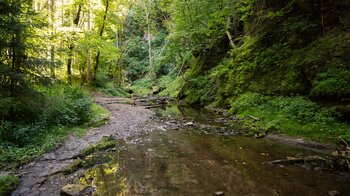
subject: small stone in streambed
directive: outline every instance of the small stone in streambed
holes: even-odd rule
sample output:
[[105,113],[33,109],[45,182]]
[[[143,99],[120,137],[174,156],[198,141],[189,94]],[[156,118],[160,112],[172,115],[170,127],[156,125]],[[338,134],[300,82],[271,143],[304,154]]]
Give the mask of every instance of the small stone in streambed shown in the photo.
[[315,171],[321,171],[323,169],[320,167],[316,167],[312,169]]
[[94,188],[89,186],[78,184],[69,184],[61,188],[61,196],[81,196],[89,194],[94,192],[95,190]]
[[216,196],[221,196],[226,194],[222,191],[218,191],[213,194]]
[[340,195],[340,192],[336,190],[332,190],[334,191],[328,191],[328,195],[331,196],[335,196]]
[[194,123],[192,122],[187,122],[187,123],[183,125],[187,126],[194,126]]

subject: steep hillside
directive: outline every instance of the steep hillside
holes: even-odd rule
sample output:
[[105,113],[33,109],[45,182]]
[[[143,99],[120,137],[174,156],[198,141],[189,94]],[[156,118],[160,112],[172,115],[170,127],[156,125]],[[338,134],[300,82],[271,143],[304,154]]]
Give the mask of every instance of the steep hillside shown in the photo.
[[[221,105],[225,105],[229,99],[245,92],[255,92],[266,95],[285,95],[289,96],[300,95],[311,97],[317,100],[324,99],[336,101],[344,100],[350,97],[350,47],[350,17],[348,11],[350,7],[349,1],[299,1],[251,1],[242,6],[237,25],[230,30],[234,40],[234,47],[227,52],[219,50],[230,46],[227,37],[222,37],[223,43],[219,43],[209,50],[210,54],[198,57],[203,59],[199,65],[200,71],[196,70],[190,77],[199,79],[191,82],[183,89],[181,97],[192,103],[207,104],[215,99]],[[213,57],[219,57],[221,61],[212,62]],[[199,94],[203,88],[210,89],[211,93],[203,90],[203,94]],[[201,82],[207,78],[210,78],[210,82]],[[204,100],[203,96],[210,96]],[[226,56],[222,58],[224,52]]]

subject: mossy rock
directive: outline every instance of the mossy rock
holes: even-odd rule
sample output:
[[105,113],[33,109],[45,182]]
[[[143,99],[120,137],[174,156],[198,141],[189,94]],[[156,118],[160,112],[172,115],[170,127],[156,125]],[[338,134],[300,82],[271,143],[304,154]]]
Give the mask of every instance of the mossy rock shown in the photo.
[[83,158],[94,153],[95,152],[104,150],[115,147],[117,145],[117,141],[109,137],[101,140],[101,142],[96,145],[91,146],[86,148],[75,157],[82,158]]
[[81,168],[82,168],[83,162],[83,160],[82,159],[78,159],[76,160],[64,169],[63,172],[65,174],[69,174],[74,172]]
[[96,190],[94,188],[86,185],[76,184],[69,184],[61,188],[61,196],[74,196],[87,195],[92,193]]

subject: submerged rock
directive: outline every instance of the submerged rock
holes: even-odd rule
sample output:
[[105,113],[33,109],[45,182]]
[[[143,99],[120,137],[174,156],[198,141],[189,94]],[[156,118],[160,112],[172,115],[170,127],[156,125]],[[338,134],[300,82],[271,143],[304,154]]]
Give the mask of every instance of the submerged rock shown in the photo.
[[61,188],[61,196],[81,196],[93,193],[96,190],[93,187],[85,185],[77,184],[69,184]]
[[328,191],[328,195],[331,196],[335,196],[340,195],[340,192],[336,190],[332,191]]
[[187,123],[183,125],[187,126],[194,126],[194,123],[192,122],[187,122]]
[[220,196],[225,195],[223,191],[218,191],[213,194],[216,196]]

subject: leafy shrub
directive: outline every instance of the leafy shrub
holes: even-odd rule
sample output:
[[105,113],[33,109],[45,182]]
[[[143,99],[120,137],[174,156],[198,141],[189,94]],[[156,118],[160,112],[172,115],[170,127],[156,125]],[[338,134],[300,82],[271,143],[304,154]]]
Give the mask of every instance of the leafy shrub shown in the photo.
[[12,123],[7,121],[1,121],[0,128],[0,141],[5,141],[10,139],[11,135],[11,131]]
[[143,95],[150,95],[152,92],[152,79],[149,77],[145,77],[145,78],[138,80],[134,82],[131,88],[136,94]]
[[58,92],[53,92],[51,96],[47,100],[47,104],[42,116],[40,123],[48,126],[67,125],[71,126],[80,125],[88,121],[91,116],[91,107],[92,103],[89,97],[78,88],[67,87],[62,89],[63,91],[59,90]]
[[1,176],[0,179],[0,196],[2,196],[9,195],[16,187],[19,183],[19,181],[18,177],[14,176]]
[[231,102],[231,108],[230,112],[237,114],[244,119],[249,116],[254,116],[261,120],[257,122],[252,122],[245,119],[242,123],[247,123],[251,127],[257,126],[263,130],[276,130],[293,135],[301,135],[314,140],[326,142],[338,142],[338,135],[349,141],[350,139],[350,132],[348,131],[349,125],[337,121],[338,113],[332,108],[323,108],[312,102],[308,99],[304,97],[278,97],[264,96],[254,93],[248,93],[240,96]]
[[336,95],[334,96],[341,97],[345,97],[350,95],[350,70],[340,67],[330,67],[326,72],[320,73],[316,79],[316,81],[311,93],[314,96],[326,96],[330,97]]
[[265,103],[266,103],[266,99],[262,96],[256,93],[249,93],[239,96],[231,105],[231,113],[236,113],[234,114],[240,113],[251,108],[260,106],[261,105]]
[[183,78],[170,75],[169,75],[161,77],[158,81],[159,85],[161,89],[165,89],[163,91],[158,94],[161,96],[169,96],[175,98],[178,96],[178,93],[183,85],[184,81]]
[[122,97],[130,97],[129,93],[128,93],[123,89],[120,87],[116,85],[114,85],[116,84],[112,82],[108,82],[106,83],[97,90],[99,90],[104,93],[108,95]]
[[29,124],[27,120],[20,121],[18,122],[2,121],[0,125],[0,142],[9,142],[15,145],[22,147],[35,142],[38,137],[58,126],[73,126],[82,125],[90,120],[92,113],[91,107],[92,103],[89,97],[78,88],[76,87],[52,86],[43,91],[46,98],[45,101],[38,110],[42,112],[36,114],[39,118],[34,118]]

